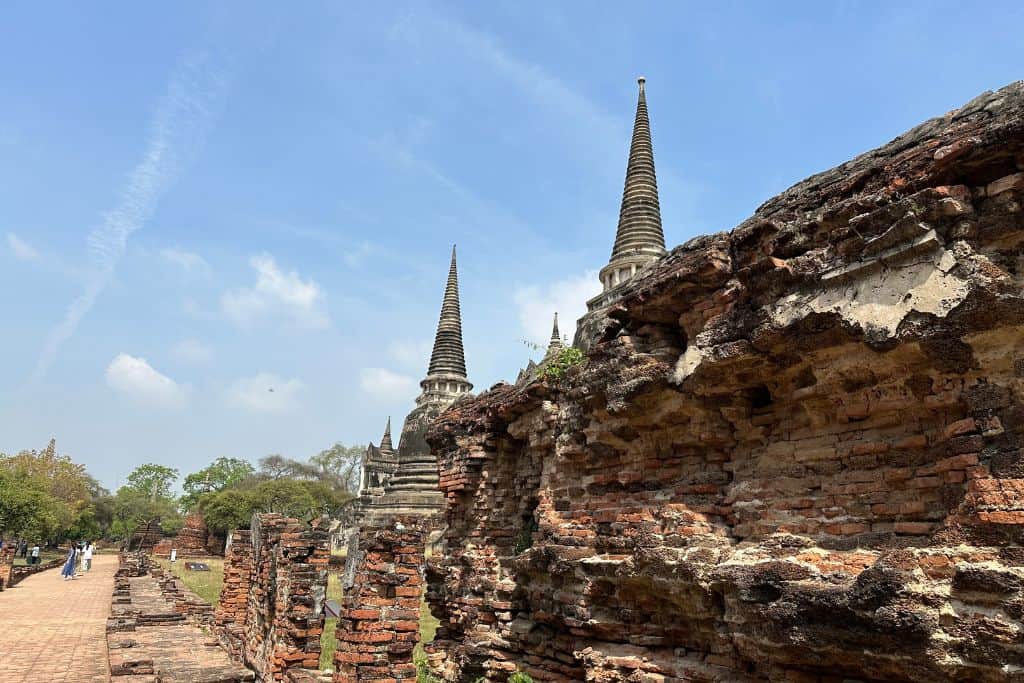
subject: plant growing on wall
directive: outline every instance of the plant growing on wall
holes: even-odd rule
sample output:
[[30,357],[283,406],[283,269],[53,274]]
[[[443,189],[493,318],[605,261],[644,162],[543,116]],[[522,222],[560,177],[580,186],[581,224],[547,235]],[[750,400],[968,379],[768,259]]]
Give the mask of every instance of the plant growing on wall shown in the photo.
[[550,358],[545,360],[541,366],[540,374],[543,379],[558,380],[565,376],[568,371],[572,368],[583,363],[585,359],[583,352],[579,348],[573,347],[567,347],[560,350]]

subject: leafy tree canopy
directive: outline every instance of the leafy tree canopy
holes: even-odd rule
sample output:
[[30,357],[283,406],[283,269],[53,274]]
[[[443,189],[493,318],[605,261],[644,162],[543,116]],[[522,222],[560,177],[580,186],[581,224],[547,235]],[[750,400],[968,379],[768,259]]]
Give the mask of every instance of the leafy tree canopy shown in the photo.
[[74,463],[69,456],[57,454],[55,440],[51,439],[43,451],[24,450],[13,456],[0,455],[0,532],[42,540],[57,540],[70,533],[88,511],[94,499],[101,497],[106,493],[81,465]]
[[235,458],[220,457],[208,466],[196,472],[189,474],[185,479],[183,486],[185,492],[180,501],[181,508],[186,511],[192,510],[204,495],[220,491],[240,483],[255,474],[255,469],[249,461]]
[[46,491],[46,482],[40,479],[27,476],[22,473],[14,474],[0,468],[0,532],[21,537],[48,538],[59,532],[62,520],[67,516],[64,505]]
[[147,463],[137,467],[129,474],[125,487],[149,496],[154,499],[162,498],[167,499],[172,498],[171,488],[177,480],[179,474],[177,469],[151,463]]
[[208,528],[221,532],[250,526],[252,515],[258,512],[276,512],[299,518],[311,518],[325,511],[335,512],[349,496],[325,482],[290,478],[279,478],[260,481],[251,481],[246,485],[233,487],[203,497],[199,504]]

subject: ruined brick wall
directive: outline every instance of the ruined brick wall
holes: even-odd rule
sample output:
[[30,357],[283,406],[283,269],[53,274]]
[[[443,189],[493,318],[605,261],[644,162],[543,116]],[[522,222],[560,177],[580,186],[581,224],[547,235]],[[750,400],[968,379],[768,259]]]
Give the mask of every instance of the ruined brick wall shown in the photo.
[[416,679],[416,671],[413,661],[413,650],[419,639],[420,602],[423,590],[424,550],[431,525],[416,517],[397,517],[361,530],[353,585],[345,594],[336,632],[337,644],[334,659],[336,683],[352,683],[372,681],[412,681]]
[[248,595],[253,571],[251,534],[249,530],[237,530],[230,533],[224,561],[224,583],[214,614],[215,631],[222,642],[236,660],[241,660],[243,656],[243,631],[248,603]]
[[106,655],[111,675],[118,681],[134,680],[169,683],[240,683],[254,680],[253,672],[232,661],[227,652],[211,643],[207,630],[210,606],[171,577],[144,552],[121,553],[111,600],[111,607],[106,626]]
[[172,605],[175,611],[186,616],[192,622],[204,628],[213,626],[215,619],[215,607],[196,594],[180,579],[171,572],[167,571],[161,566],[157,565],[150,568],[151,577],[159,584],[162,597]]
[[231,652],[256,672],[259,680],[279,680],[291,669],[316,669],[319,663],[320,641],[324,623],[323,605],[326,593],[329,546],[327,520],[322,518],[310,525],[275,513],[255,514],[250,533],[234,532],[225,563],[225,584],[214,618],[218,633]]
[[[21,581],[31,575],[63,566],[64,562],[63,558],[57,558],[44,563],[32,565],[19,565],[13,566],[10,570],[9,580],[5,583],[5,587],[11,587],[16,585]],[[3,570],[0,566],[0,576],[3,576]]]
[[435,643],[445,680],[504,680],[516,667],[544,681],[819,681],[846,678],[869,681],[1012,681],[1024,665],[1018,635],[1024,628],[1024,260],[1024,83],[1017,83],[922,125],[881,148],[792,187],[731,232],[691,240],[629,282],[617,304],[583,319],[577,345],[587,348],[586,362],[563,380],[500,386],[445,413],[430,433],[447,499],[446,551],[429,562],[427,599],[444,624]]

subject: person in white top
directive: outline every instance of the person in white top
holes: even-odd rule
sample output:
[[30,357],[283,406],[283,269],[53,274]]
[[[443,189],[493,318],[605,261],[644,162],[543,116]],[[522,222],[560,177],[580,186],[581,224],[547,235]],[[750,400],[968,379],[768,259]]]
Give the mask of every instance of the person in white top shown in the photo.
[[86,546],[83,552],[83,559],[84,571],[89,571],[91,568],[91,564],[95,547],[93,543],[89,542]]

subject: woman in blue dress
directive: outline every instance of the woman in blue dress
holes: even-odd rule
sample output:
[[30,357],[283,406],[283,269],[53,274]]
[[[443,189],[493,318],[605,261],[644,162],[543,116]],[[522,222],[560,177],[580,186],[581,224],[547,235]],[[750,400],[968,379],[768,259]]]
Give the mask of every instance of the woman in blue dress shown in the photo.
[[76,550],[74,544],[71,544],[61,573],[65,580],[71,580],[74,578],[75,570]]

